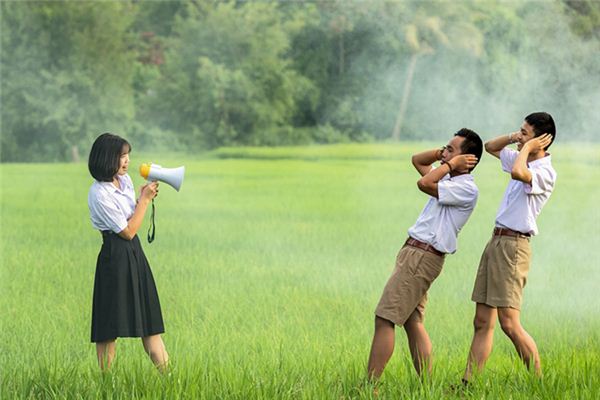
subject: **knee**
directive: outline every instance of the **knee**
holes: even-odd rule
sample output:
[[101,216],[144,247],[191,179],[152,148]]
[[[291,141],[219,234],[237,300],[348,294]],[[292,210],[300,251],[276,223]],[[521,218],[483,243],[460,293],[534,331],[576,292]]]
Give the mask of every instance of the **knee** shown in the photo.
[[164,346],[160,336],[156,335],[157,336],[153,336],[142,338],[142,342],[144,347],[148,354],[153,354],[161,352],[165,351],[164,350]]
[[502,317],[502,315],[499,319],[502,330],[506,335],[512,338],[516,335],[518,327],[518,323],[516,323],[513,319],[506,317]]
[[473,321],[474,330],[477,331],[484,331],[493,330],[495,326],[495,321],[491,318],[479,315],[476,315]]
[[157,347],[155,348],[150,348],[148,352],[148,354],[153,360],[156,359],[168,359],[168,355],[165,348]]
[[156,362],[157,361],[163,363],[167,361],[168,359],[168,354],[165,348],[162,344],[158,344],[153,346],[149,346],[147,349],[147,353],[152,360]]
[[424,324],[420,321],[413,319],[409,318],[405,323],[403,326],[407,334],[410,336],[422,334],[426,334],[426,332]]
[[376,316],[375,319],[375,330],[390,329],[394,329],[394,323],[386,319]]

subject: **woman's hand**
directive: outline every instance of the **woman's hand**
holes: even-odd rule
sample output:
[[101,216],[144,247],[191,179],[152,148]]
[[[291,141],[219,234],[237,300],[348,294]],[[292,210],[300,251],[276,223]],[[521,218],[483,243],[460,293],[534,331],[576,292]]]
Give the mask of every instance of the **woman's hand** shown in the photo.
[[133,215],[128,221],[127,227],[119,233],[119,236],[127,240],[133,240],[143,221],[144,215],[151,200],[157,196],[158,192],[158,182],[155,181],[144,185],[140,187],[140,196]]
[[143,185],[140,189],[140,200],[144,199],[145,200],[150,201],[155,198],[158,194],[158,189],[159,183],[156,181]]

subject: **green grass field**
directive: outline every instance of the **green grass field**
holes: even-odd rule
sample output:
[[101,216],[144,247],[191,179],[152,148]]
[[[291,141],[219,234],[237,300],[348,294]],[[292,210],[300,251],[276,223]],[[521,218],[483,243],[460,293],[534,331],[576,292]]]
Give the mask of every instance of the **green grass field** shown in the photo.
[[[89,342],[93,278],[102,236],[90,227],[86,196],[92,180],[85,164],[1,164],[0,398],[151,398],[316,399],[373,398],[373,388],[364,378],[373,329],[373,312],[398,251],[427,199],[416,187],[417,174],[410,164],[410,155],[429,146],[416,143],[406,145],[354,145],[268,149],[223,149],[198,157],[133,153],[130,174],[137,186],[143,183],[136,170],[139,163],[151,160],[166,166],[186,165],[186,177],[180,194],[163,185],[157,202],[157,240],[149,246],[145,239],[147,220],[140,234],[159,289],[166,327],[164,339],[172,361],[171,373],[163,376],[154,370],[138,339],[119,339],[114,369],[103,375],[97,368],[94,345]],[[379,384],[379,398],[582,398],[594,399],[600,397],[600,278],[599,247],[600,149],[599,145],[553,145],[553,162],[558,174],[557,188],[539,218],[540,235],[532,240],[533,261],[525,294],[522,323],[538,343],[545,376],[537,380],[521,364],[511,344],[497,326],[494,349],[486,368],[468,392],[454,394],[448,388],[460,380],[471,338],[474,307],[470,295],[479,259],[493,227],[494,216],[508,179],[494,158],[486,156],[474,174],[480,190],[478,206],[460,235],[458,253],[447,258],[443,271],[430,290],[426,324],[434,346],[435,365],[431,379],[421,383],[413,370],[403,330],[397,329],[397,349]]]

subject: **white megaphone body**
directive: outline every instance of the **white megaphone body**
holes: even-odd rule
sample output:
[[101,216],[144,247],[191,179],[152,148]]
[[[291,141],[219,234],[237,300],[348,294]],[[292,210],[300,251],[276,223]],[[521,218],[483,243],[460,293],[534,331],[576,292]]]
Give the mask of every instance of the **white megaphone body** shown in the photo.
[[185,167],[183,166],[176,168],[164,168],[159,165],[152,163],[148,164],[142,164],[140,167],[140,172],[141,176],[149,181],[160,181],[168,184],[178,191],[179,191],[184,179]]

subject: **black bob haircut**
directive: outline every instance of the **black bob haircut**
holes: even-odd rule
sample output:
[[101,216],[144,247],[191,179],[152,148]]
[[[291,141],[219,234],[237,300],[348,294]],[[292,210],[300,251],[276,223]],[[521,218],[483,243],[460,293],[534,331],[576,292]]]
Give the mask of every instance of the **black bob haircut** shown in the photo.
[[104,133],[97,137],[92,146],[88,161],[88,168],[90,173],[97,181],[104,182],[112,182],[119,169],[120,162],[120,158],[126,145],[130,153],[131,145],[124,139],[117,135],[109,133]]
[[534,137],[537,137],[547,133],[551,135],[551,142],[544,150],[548,149],[555,139],[556,131],[555,123],[551,115],[545,112],[536,112],[528,115],[525,119],[526,122],[533,127]]
[[479,135],[475,132],[467,128],[463,128],[456,132],[454,136],[459,136],[464,138],[464,140],[461,144],[461,154],[471,154],[477,157],[477,162],[473,168],[468,171],[471,172],[477,165],[481,159],[481,157],[483,150],[483,143]]

